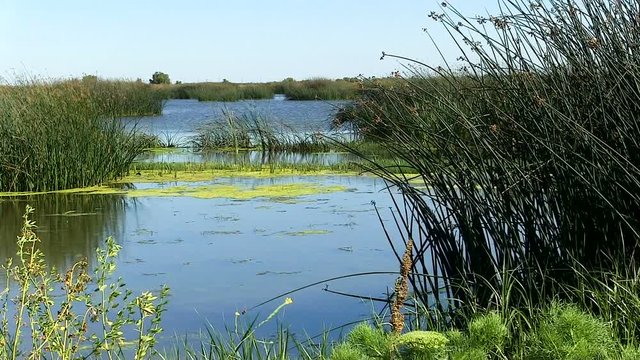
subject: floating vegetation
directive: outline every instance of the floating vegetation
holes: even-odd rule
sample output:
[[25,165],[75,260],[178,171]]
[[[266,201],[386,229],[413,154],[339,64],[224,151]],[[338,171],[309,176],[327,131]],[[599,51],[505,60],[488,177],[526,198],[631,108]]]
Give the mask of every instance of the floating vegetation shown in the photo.
[[210,231],[205,231],[201,232],[201,235],[205,236],[224,235],[237,235],[242,234],[242,232],[238,230],[208,230]]
[[[273,199],[277,201],[284,201],[287,199],[310,195],[345,191],[347,187],[335,185],[336,186],[325,186],[308,183],[295,183],[293,184],[283,184],[263,185],[252,187],[246,187],[240,186],[215,184],[196,186],[181,185],[158,188],[158,187],[139,189],[123,189],[105,186],[100,186],[85,188],[66,190],[60,191],[66,193],[75,193],[85,195],[94,195],[117,194],[133,197],[181,197],[183,196],[204,199],[225,198],[239,200],[246,200],[258,198],[262,198]],[[43,193],[0,193],[0,197],[5,196],[32,195],[45,194]]]
[[314,170],[299,170],[291,167],[273,168],[251,168],[247,167],[243,168],[216,169],[215,166],[209,167],[205,164],[195,164],[191,167],[185,167],[185,164],[179,165],[166,164],[165,168],[152,169],[148,170],[132,170],[129,175],[117,180],[116,183],[144,183],[167,182],[187,182],[208,181],[218,178],[235,177],[258,178],[266,178],[292,176],[319,176],[342,175],[355,175],[359,173],[352,171]]
[[301,236],[318,235],[322,235],[329,234],[332,232],[328,230],[318,229],[309,229],[307,230],[298,231],[290,232],[284,232],[280,233],[280,234],[288,236]]
[[265,271],[261,272],[255,274],[258,276],[269,275],[293,275],[302,273],[302,271],[281,271],[277,272],[271,271]]
[[62,213],[47,214],[46,216],[51,217],[70,217],[87,216],[91,216],[98,215],[98,213],[94,212],[77,212],[73,210]]

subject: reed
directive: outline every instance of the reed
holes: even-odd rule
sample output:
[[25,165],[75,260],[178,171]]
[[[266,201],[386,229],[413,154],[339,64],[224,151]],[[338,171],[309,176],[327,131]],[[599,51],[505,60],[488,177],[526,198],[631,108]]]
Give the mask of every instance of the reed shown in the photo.
[[275,93],[284,94],[289,100],[340,100],[353,99],[357,97],[359,88],[359,82],[355,80],[345,79],[335,80],[320,78],[298,81],[291,79],[287,79],[279,83],[275,84]]
[[138,116],[157,115],[161,114],[166,96],[158,87],[140,82],[135,82],[123,80],[107,80],[98,78],[94,76],[85,76],[79,80],[75,79],[58,82],[54,84],[62,89],[72,87],[79,87],[89,95],[93,104],[99,108],[99,112],[104,116],[121,117],[131,117]]
[[[640,60],[635,44],[640,44],[639,11],[634,1],[585,0],[577,4],[565,1],[533,2],[515,0],[501,2],[503,13],[487,18],[467,18],[445,2],[441,13],[432,12],[431,17],[443,25],[460,47],[462,68],[434,67],[413,62],[408,71],[421,67],[406,78],[402,89],[376,88],[376,102],[368,102],[366,111],[373,115],[362,120],[361,127],[386,130],[370,132],[371,136],[419,173],[420,187],[409,176],[393,172],[373,160],[366,167],[400,189],[404,200],[397,203],[396,219],[404,233],[403,240],[414,239],[415,245],[411,282],[413,290],[429,310],[434,322],[462,325],[475,312],[486,308],[529,309],[560,295],[598,313],[611,314],[607,308],[615,308],[617,316],[627,313],[624,302],[634,297],[613,297],[616,281],[607,276],[609,269],[619,269],[620,279],[634,279],[640,228],[640,166],[637,117],[640,112]],[[583,283],[585,277],[607,289],[595,304],[571,289]],[[604,294],[611,294],[616,304],[605,304]],[[626,339],[638,337],[637,329],[633,326]]]
[[201,101],[234,101],[258,99],[271,99],[276,94],[283,94],[287,99],[294,100],[344,100],[357,98],[360,87],[360,81],[356,79],[343,79],[335,80],[319,78],[306,80],[295,80],[290,78],[279,82],[253,83],[235,83],[227,81],[180,84],[168,86],[158,86],[154,88],[168,98],[179,99],[195,99]]
[[[46,191],[95,185],[118,177],[127,170],[130,163],[149,144],[133,130],[127,130],[122,122],[115,117],[149,110],[145,107],[132,108],[130,103],[125,103],[118,84],[112,83],[87,85],[80,81],[70,81],[51,83],[28,81],[18,85],[1,87],[0,92],[0,186],[0,191]],[[133,88],[132,92],[139,91]]]
[[199,132],[193,139],[192,146],[199,151],[229,149],[237,151],[251,149],[258,149],[264,152],[277,152],[288,151],[305,153],[314,152],[325,152],[332,149],[332,142],[328,136],[318,131],[301,131],[285,124],[271,121],[258,114],[245,114],[241,116],[237,116],[231,113],[224,113],[223,118],[211,122],[199,130]]
[[273,98],[274,94],[272,87],[268,84],[242,84],[227,82],[219,83],[200,83],[173,85],[170,91],[170,97],[178,99],[196,99],[199,101],[236,101],[250,99],[269,99]]

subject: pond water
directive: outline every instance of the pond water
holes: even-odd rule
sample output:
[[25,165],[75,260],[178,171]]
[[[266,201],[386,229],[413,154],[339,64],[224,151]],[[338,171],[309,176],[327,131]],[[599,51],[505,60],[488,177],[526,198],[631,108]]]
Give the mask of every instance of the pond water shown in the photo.
[[[301,196],[256,197],[247,199],[227,198],[224,193],[209,200],[186,196],[132,197],[117,195],[55,194],[0,200],[0,215],[3,220],[0,257],[5,258],[15,253],[15,239],[20,227],[20,216],[27,202],[36,208],[36,219],[48,263],[63,269],[84,256],[95,266],[95,249],[103,244],[106,236],[113,236],[123,247],[118,263],[118,274],[124,277],[128,287],[136,290],[157,289],[163,284],[170,285],[171,294],[164,324],[171,334],[183,335],[199,330],[208,322],[221,329],[232,320],[235,312],[250,308],[271,297],[314,282],[338,276],[371,271],[396,271],[397,265],[388,247],[372,202],[376,201],[380,209],[390,206],[390,199],[380,179],[361,176],[282,176],[270,178],[220,178],[192,183],[131,184],[138,189],[179,186],[231,185],[248,190],[268,186],[292,184],[331,189],[330,192]],[[294,304],[288,307],[281,320],[295,330],[315,334],[325,329],[369,316],[382,305],[324,292],[324,288],[376,298],[384,297],[385,290],[393,285],[394,276],[377,275],[327,282],[293,294]],[[247,314],[250,318],[259,313],[266,317],[281,299]]]
[[310,131],[326,131],[330,129],[331,120],[340,107],[348,103],[347,101],[300,101],[271,99],[273,100],[246,100],[234,102],[200,102],[196,100],[168,100],[165,104],[162,115],[126,119],[128,123],[147,133],[158,135],[162,138],[170,137],[173,141],[183,142],[191,136],[195,134],[197,130],[209,122],[222,119],[225,112],[239,116],[251,116],[258,115],[268,121]]
[[237,153],[228,151],[195,152],[187,148],[174,148],[172,149],[157,151],[148,151],[138,156],[136,160],[142,162],[183,163],[204,163],[208,162],[218,164],[244,164],[248,165],[267,164],[277,164],[286,165],[303,164],[325,166],[342,163],[353,162],[360,160],[358,156],[350,153],[340,152],[310,153],[285,152],[271,153],[267,153],[260,151],[241,151]]
[[[323,289],[355,294],[367,298],[384,298],[387,290],[393,287],[395,275],[369,275],[334,281],[322,280],[349,274],[378,271],[397,272],[398,265],[391,251],[372,202],[377,204],[383,220],[391,225],[392,215],[388,209],[394,204],[382,180],[368,176],[296,176],[212,177],[196,182],[131,183],[127,187],[133,190],[169,190],[176,187],[219,191],[215,195],[189,192],[148,193],[144,196],[127,195],[53,194],[13,198],[0,198],[0,259],[15,255],[15,242],[26,203],[36,207],[35,217],[48,263],[63,269],[82,257],[88,257],[91,267],[95,266],[95,249],[103,245],[106,236],[113,236],[123,247],[118,262],[118,272],[132,290],[158,289],[164,283],[171,288],[168,311],[164,315],[163,326],[166,330],[162,341],[166,344],[177,336],[194,335],[209,323],[221,330],[233,323],[235,312],[251,309],[246,315],[247,322],[259,313],[264,319],[283,299],[252,309],[255,305],[280,294],[314,282],[321,283],[290,295],[294,302],[278,317],[298,334],[316,335],[327,329],[368,317],[382,308],[382,303],[334,294]],[[138,120],[138,126],[149,131],[167,131],[187,134],[208,118],[216,116],[223,108],[268,111],[291,122],[304,122],[326,126],[337,102],[258,101],[231,103],[202,103],[186,100],[168,101],[163,115]],[[224,154],[210,155],[195,154],[188,152],[148,155],[139,160],[174,162],[220,161]],[[305,189],[313,189],[299,196],[293,194],[237,196],[268,187],[292,185]],[[310,156],[320,163],[336,163],[349,158],[343,154]],[[309,160],[303,155],[289,154],[285,160],[294,163]],[[258,153],[245,153],[249,161],[258,161],[263,157]],[[262,330],[272,332],[275,321]],[[240,191],[229,192],[231,187]]]

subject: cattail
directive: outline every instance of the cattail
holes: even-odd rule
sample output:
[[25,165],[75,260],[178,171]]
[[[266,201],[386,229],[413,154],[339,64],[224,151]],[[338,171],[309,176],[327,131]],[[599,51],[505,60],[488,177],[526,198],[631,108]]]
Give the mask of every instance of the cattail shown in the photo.
[[402,332],[404,325],[404,316],[401,312],[401,309],[408,295],[408,277],[412,267],[412,258],[413,240],[409,239],[406,246],[405,252],[404,252],[400,268],[400,275],[396,281],[395,288],[395,298],[391,308],[391,325],[394,333],[400,334]]

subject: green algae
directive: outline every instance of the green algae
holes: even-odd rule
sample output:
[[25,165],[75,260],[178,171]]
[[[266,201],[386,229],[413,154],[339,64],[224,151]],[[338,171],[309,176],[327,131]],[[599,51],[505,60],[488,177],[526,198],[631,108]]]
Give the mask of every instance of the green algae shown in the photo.
[[185,196],[203,199],[226,198],[241,200],[245,200],[257,198],[287,198],[342,191],[347,188],[343,186],[320,186],[313,184],[297,184],[263,185],[249,188],[231,185],[218,185],[220,184],[197,186],[176,186],[161,188],[139,189],[129,190],[126,196],[133,197],[144,197],[148,196],[159,197],[166,197]]
[[316,229],[310,229],[306,230],[290,232],[285,232],[281,233],[284,235],[291,236],[300,236],[319,235],[323,235],[331,233],[332,232],[328,230]]
[[[54,191],[32,192],[0,192],[0,197],[19,197],[49,194],[113,195],[120,195],[132,197],[164,197],[185,196],[205,199],[220,198],[229,198],[239,200],[247,200],[257,198],[266,198],[270,200],[285,203],[298,203],[297,197],[317,194],[348,191],[348,187],[340,186],[323,186],[305,183],[274,185],[267,185],[251,187],[218,184],[195,186],[184,185],[166,186],[158,188],[131,189],[121,184],[142,183],[156,183],[160,184],[175,183],[183,183],[209,181],[220,178],[272,178],[288,176],[302,177],[307,176],[317,176],[340,175],[331,171],[318,171],[302,173],[293,169],[281,169],[276,171],[264,170],[247,171],[227,170],[203,170],[191,171],[183,170],[173,171],[143,170],[108,184],[97,186]],[[79,216],[69,214],[68,216]]]
[[354,173],[335,172],[328,170],[323,170],[302,172],[292,168],[283,168],[281,169],[233,170],[217,169],[193,170],[176,170],[172,171],[158,170],[141,170],[126,176],[116,181],[116,183],[151,183],[174,182],[193,182],[213,180],[219,178],[237,177],[250,178],[267,178],[291,176],[316,176],[339,175],[354,175]]
[[[295,183],[291,184],[277,184],[248,187],[229,185],[216,184],[197,186],[180,185],[157,188],[133,189],[122,189],[105,186],[65,190],[59,193],[73,193],[85,195],[95,195],[118,194],[134,198],[141,197],[181,197],[183,196],[204,199],[226,198],[238,200],[246,200],[258,198],[265,198],[280,201],[297,197],[311,195],[345,191],[347,188],[343,186],[323,186],[315,184],[305,183]],[[0,193],[0,197],[5,196],[36,195],[43,193]]]

